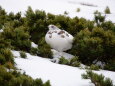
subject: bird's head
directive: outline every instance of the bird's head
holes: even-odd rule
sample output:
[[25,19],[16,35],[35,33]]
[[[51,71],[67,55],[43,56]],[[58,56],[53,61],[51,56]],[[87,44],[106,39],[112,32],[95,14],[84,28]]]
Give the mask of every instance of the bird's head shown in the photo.
[[57,30],[60,29],[56,26],[54,25],[50,25],[48,26],[49,30]]

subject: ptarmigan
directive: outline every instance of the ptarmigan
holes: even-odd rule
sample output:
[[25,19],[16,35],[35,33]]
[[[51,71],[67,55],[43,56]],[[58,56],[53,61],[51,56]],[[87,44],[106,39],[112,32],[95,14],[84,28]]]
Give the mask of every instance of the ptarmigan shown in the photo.
[[48,26],[49,30],[46,35],[45,38],[46,43],[50,45],[51,47],[52,48],[60,52],[62,52],[72,48],[73,36],[66,31],[64,30],[59,29],[59,28],[54,25],[50,25]]

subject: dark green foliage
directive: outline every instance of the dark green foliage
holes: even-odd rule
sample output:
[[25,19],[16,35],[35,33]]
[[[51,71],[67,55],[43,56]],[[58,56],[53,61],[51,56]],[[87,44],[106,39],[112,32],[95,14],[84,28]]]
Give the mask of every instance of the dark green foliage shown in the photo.
[[89,79],[88,75],[87,74],[83,74],[81,75],[83,79]]
[[105,21],[107,22],[103,22],[101,25],[101,27],[105,30],[113,30],[111,31],[115,32],[115,24],[114,24],[110,21]]
[[62,56],[59,60],[59,64],[63,64],[68,65],[69,63],[69,61],[63,57]]
[[26,14],[27,23],[31,37],[31,40],[36,43],[40,40],[41,37],[45,36],[45,34],[47,30],[46,17],[46,13],[43,11],[37,10],[34,12],[31,7],[28,7],[28,11],[27,9]]
[[20,51],[20,57],[22,58],[26,58],[27,56],[25,52],[24,51]]
[[0,23],[1,29],[2,27],[6,21],[6,16],[7,18],[5,10],[0,6]]
[[47,43],[46,45],[45,38],[43,37],[38,44],[39,48],[39,55],[45,58],[52,58],[52,53],[51,48]]
[[44,83],[43,82],[41,79],[35,79],[32,86],[51,86],[50,81],[49,80]]
[[[84,63],[85,62],[89,63],[89,61],[92,62],[95,58],[96,60],[96,57],[100,56],[101,53],[102,52],[104,51],[101,49],[101,47],[100,43],[102,42],[100,38],[96,37],[89,37],[91,36],[91,32],[87,29],[84,30],[79,32],[75,38],[74,45],[73,44],[73,49],[76,49],[76,51],[72,52],[77,55],[78,55],[80,60]],[[99,51],[100,53],[98,53]]]
[[5,64],[6,61],[3,55],[1,53],[0,55],[0,64]]
[[113,23],[111,22],[113,21],[105,21],[106,17],[106,15],[102,15],[101,13],[97,11],[95,15],[95,19],[94,20],[97,26],[97,27],[101,27],[105,30],[113,30],[111,31],[115,32],[115,24]]
[[3,48],[10,48],[11,46],[9,40],[5,40],[3,36],[2,37],[0,33],[0,49]]
[[34,55],[39,55],[40,53],[39,54],[39,49],[37,48],[32,47],[30,51],[31,54]]
[[21,50],[29,52],[29,51],[31,48],[31,41],[28,39],[30,38],[29,34],[26,30],[26,27],[22,26],[15,28],[14,28],[13,24],[14,26],[14,22],[8,22],[10,23],[6,23],[4,30],[4,33],[3,31],[2,36],[5,38],[3,39],[9,40],[14,49],[19,50]]
[[0,33],[0,64],[3,65],[6,63],[11,63],[13,66],[14,62],[13,55],[10,50],[9,48],[11,47],[10,42],[8,40],[4,40],[4,39],[1,35]]
[[115,41],[114,33],[110,30],[107,30],[107,31],[102,28],[96,28],[92,29],[92,31],[89,31],[89,29],[85,29],[80,31],[75,37],[74,44],[73,42],[73,47],[71,51],[73,54],[79,56],[80,61],[86,64],[92,64],[93,61],[96,60],[104,62],[106,62],[110,59],[114,59],[113,58],[115,55],[114,51],[115,47],[114,41]]
[[47,82],[45,82],[43,86],[51,86],[50,83],[49,79]]
[[7,62],[12,62],[10,63],[14,64],[14,60],[13,55],[9,49],[7,48],[3,49],[0,49],[0,64],[2,64],[2,65],[6,63]]
[[16,71],[16,70],[9,72],[7,71],[5,67],[0,65],[0,86],[51,86],[49,80],[47,82],[43,83],[44,82],[40,79],[35,79],[35,80],[28,76],[24,74],[20,74],[22,73]]
[[20,50],[29,51],[29,50],[31,47],[31,43],[29,39],[30,36],[29,36],[28,32],[27,32],[25,27],[21,26],[16,28],[14,27],[15,23],[16,22],[7,22],[9,23],[5,23],[4,32],[2,33],[1,34],[4,39],[4,40],[8,40],[7,44],[8,43],[10,43],[12,47],[11,48],[18,50]]
[[82,74],[82,78],[86,79],[90,79],[92,83],[94,83],[95,86],[113,86],[112,80],[109,78],[105,78],[102,74],[98,75],[99,74],[94,73],[91,71],[87,71],[86,70],[87,74]]
[[111,13],[109,7],[107,6],[104,12],[106,13],[104,14],[110,14]]
[[66,10],[64,13],[64,15],[68,15],[69,14]]
[[93,64],[90,66],[90,70],[99,70],[99,66]]
[[105,20],[106,16],[103,16],[99,11],[97,14],[96,13],[94,18],[96,18],[94,20],[99,28],[101,26],[101,22],[102,24]]
[[106,78],[104,84],[104,86],[114,86],[112,80],[110,78]]
[[58,63],[61,64],[63,64],[75,67],[79,67],[81,63],[79,62],[78,57],[74,56],[76,57],[74,57],[70,59],[66,59],[63,57],[60,58]]
[[76,12],[80,12],[80,8],[77,8]]
[[76,56],[72,58],[71,57],[69,64],[70,65],[75,67],[79,67],[81,63],[80,62],[77,56]]
[[[94,26],[94,22],[92,21],[87,20],[83,18],[81,18],[79,19],[78,17],[74,17],[76,18],[70,19],[70,21],[68,21],[69,25],[68,23],[69,26],[67,30],[69,32],[73,35],[74,35],[78,34],[76,33],[86,28],[90,28],[88,29],[92,30]],[[65,28],[66,28],[66,27],[65,26]]]
[[105,66],[104,69],[112,71],[115,71],[115,58],[109,61],[108,62]]
[[14,65],[10,62],[6,62],[4,65],[4,67],[8,68],[10,70],[11,69],[15,69]]
[[43,86],[43,81],[41,79],[37,79],[33,82],[33,86]]

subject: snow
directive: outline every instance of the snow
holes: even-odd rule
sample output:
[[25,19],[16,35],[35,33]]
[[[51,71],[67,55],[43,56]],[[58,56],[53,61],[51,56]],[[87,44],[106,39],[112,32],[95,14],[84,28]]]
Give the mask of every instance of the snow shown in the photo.
[[67,59],[69,59],[75,56],[72,55],[64,52],[59,52],[53,49],[51,50],[53,53],[53,57],[56,58],[60,58],[60,55]]
[[[50,60],[53,62],[58,63],[59,62],[59,58],[64,57],[66,59],[70,59],[75,56],[72,55],[64,52],[59,52],[53,49],[51,50],[53,53],[53,59]],[[84,68],[84,67],[83,66],[83,68]]]
[[[106,6],[110,6],[109,7],[111,11],[111,12],[112,13],[107,15],[107,20],[110,20],[114,22],[115,24],[115,9],[114,11],[115,5],[115,0],[0,0],[0,5],[4,8],[5,8],[7,12],[11,12],[11,11],[16,13],[21,11],[24,15],[25,14],[25,10],[26,12],[28,6],[30,6],[35,10],[37,9],[46,11],[47,13],[49,12],[55,14],[63,14],[65,10],[66,11],[69,13],[68,16],[72,17],[79,16],[77,17],[82,17],[92,20],[94,19],[94,11],[98,10],[103,13],[104,13],[104,11],[106,7]],[[94,5],[95,6],[90,6],[82,5],[81,3]],[[80,12],[79,13],[77,12],[76,11],[77,8],[80,8]]]
[[[35,56],[33,56],[28,53],[26,53],[27,55],[27,59],[20,58],[19,53],[19,51],[12,51],[14,55],[15,57],[16,55],[15,61],[17,65],[15,66],[20,69],[21,69],[26,72],[26,74],[31,76],[31,77],[35,79],[37,78],[41,78],[44,82],[48,80],[50,80],[52,86],[94,86],[94,84],[92,84],[90,80],[87,79],[87,80],[81,78],[81,74],[85,73],[85,70],[75,67],[74,67],[63,65],[58,64],[54,63],[51,62],[50,59],[46,59],[41,57]],[[107,77],[111,78],[113,81],[115,85],[115,72],[108,71],[102,70],[100,71],[94,71],[100,74],[101,73],[105,75]]]
[[39,46],[33,42],[31,42],[31,45],[33,48],[37,48]]

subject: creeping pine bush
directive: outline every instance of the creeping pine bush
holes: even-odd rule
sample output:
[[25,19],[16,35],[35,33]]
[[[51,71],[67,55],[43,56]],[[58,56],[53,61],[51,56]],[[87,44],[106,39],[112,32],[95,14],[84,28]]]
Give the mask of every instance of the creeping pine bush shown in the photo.
[[66,11],[64,11],[64,15],[67,15],[70,14]]
[[39,49],[37,48],[32,47],[30,51],[31,54],[34,55],[39,55],[40,53],[39,54]]
[[92,64],[89,69],[92,70],[99,70],[99,66]]
[[80,8],[77,8],[76,12],[80,12]]
[[38,44],[39,46],[38,50],[39,48],[39,55],[45,58],[53,58],[51,48],[45,41],[45,40],[44,36]]
[[109,7],[107,6],[105,10],[104,9],[105,14],[110,14],[111,13]]
[[2,65],[6,63],[7,62],[12,62],[10,63],[14,64],[13,53],[12,55],[11,51],[7,48],[2,49],[4,48],[1,49],[0,47],[0,64],[2,64]]
[[104,67],[105,70],[115,71],[115,59],[113,59],[109,61],[108,62]]
[[14,64],[14,60],[13,55],[10,50],[10,48],[11,46],[9,41],[8,40],[4,40],[4,39],[1,35],[0,33],[0,65],[4,65],[5,67],[9,69],[13,68]]
[[111,22],[113,21],[106,21],[102,23],[101,26],[104,30],[113,30],[111,31],[115,32],[115,24],[113,23]]
[[78,57],[74,56],[76,57],[70,58],[72,59],[67,59],[64,57],[62,57],[60,58],[58,63],[61,64],[63,64],[75,67],[79,67],[81,63],[79,62]]
[[28,28],[24,26],[14,27],[15,26],[15,22],[13,21],[5,23],[4,29],[4,33],[3,31],[2,36],[5,38],[3,39],[9,40],[9,41],[15,50],[21,50],[29,52],[29,51],[31,47],[31,41],[29,40],[30,36],[28,31],[26,29]]
[[5,67],[0,65],[0,86],[51,86],[50,83],[50,81],[49,80],[44,83],[43,82],[41,79],[33,79],[27,75],[23,74],[22,75],[19,71],[18,73],[17,70],[11,71],[9,73]]
[[4,65],[4,67],[8,68],[10,70],[11,69],[15,69],[14,65],[10,62],[6,62]]
[[103,16],[99,11],[96,15],[95,13],[94,20],[96,23],[99,28],[102,22],[103,23],[105,20],[106,16]]
[[59,62],[57,63],[62,64],[69,65],[69,61],[63,57],[61,57],[60,59],[59,57]]
[[69,64],[70,65],[75,67],[79,67],[81,63],[80,62],[77,56],[76,56],[72,58],[71,57]]
[[109,78],[105,78],[102,74],[98,75],[99,74],[94,73],[91,71],[86,71],[86,74],[83,74],[81,75],[83,79],[90,79],[92,83],[94,83],[95,86],[113,86],[112,80]]
[[9,41],[10,40],[5,40],[3,36],[0,34],[0,49],[9,48],[11,47],[11,45]]
[[95,14],[99,14],[100,13],[97,9],[94,13]]
[[20,57],[22,58],[26,58],[27,56],[25,52],[24,51],[20,51]]
[[36,79],[33,84],[35,85],[33,86],[39,86],[37,85],[42,86],[43,85],[43,81],[40,79]]
[[89,29],[87,29],[81,30],[81,31],[77,33],[78,34],[74,37],[75,39],[73,44],[73,48],[70,50],[74,53],[72,54],[75,55],[79,56],[79,59],[82,63],[90,65],[94,62],[93,61],[97,59],[98,61],[107,62],[111,59],[113,59],[115,55],[114,50],[115,52],[115,37],[114,32],[113,32],[110,30],[104,30],[103,28],[95,27],[97,28],[93,28],[91,32]]

